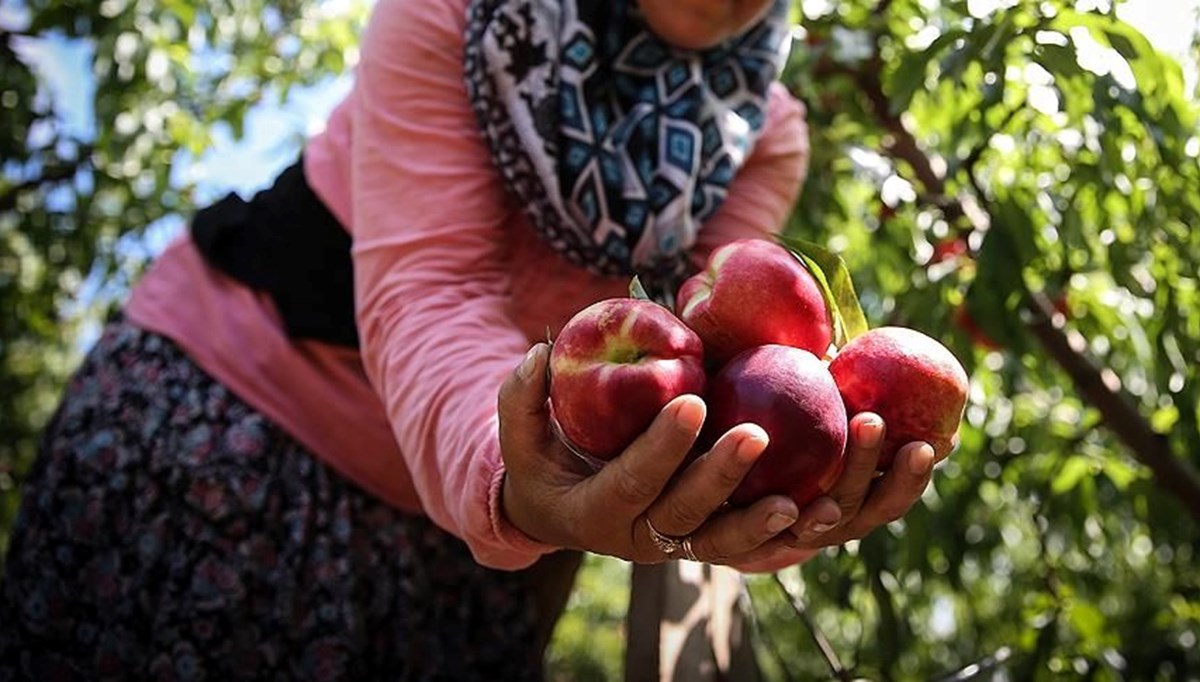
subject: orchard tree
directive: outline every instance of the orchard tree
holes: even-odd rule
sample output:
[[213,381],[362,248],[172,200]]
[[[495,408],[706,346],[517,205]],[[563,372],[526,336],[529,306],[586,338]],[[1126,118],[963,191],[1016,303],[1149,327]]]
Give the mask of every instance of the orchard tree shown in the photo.
[[[959,449],[938,471],[922,505],[888,528],[774,577],[751,580],[761,665],[771,679],[933,679],[974,664],[978,678],[1003,670],[1006,679],[1188,679],[1200,676],[1200,571],[1196,557],[1200,508],[1197,364],[1200,360],[1200,231],[1200,143],[1196,93],[1187,91],[1182,69],[1105,6],[1097,10],[1061,0],[1007,0],[996,10],[960,0],[847,0],[806,4],[785,81],[808,106],[814,154],[809,179],[788,233],[823,245],[844,259],[870,323],[912,326],[944,340],[968,366],[973,386]],[[22,479],[67,372],[79,361],[79,331],[104,314],[87,301],[119,299],[144,262],[136,243],[150,227],[191,212],[195,188],[174,169],[206,151],[222,128],[237,136],[250,108],[351,68],[366,6],[351,2],[140,0],[16,0],[0,16],[0,364],[0,551],[6,543]],[[551,652],[551,673],[566,679],[606,679],[619,671],[613,623],[620,623],[622,566],[592,558]],[[90,127],[68,127],[31,49],[48,39],[81,45],[92,53]]]
[[[368,9],[363,1],[304,3],[288,0],[152,1],[148,0],[16,0],[0,18],[0,268],[0,450],[0,553],[2,557],[19,498],[19,482],[32,461],[38,431],[57,401],[63,380],[79,360],[78,335],[83,326],[106,314],[103,306],[85,306],[88,301],[119,301],[147,258],[144,249],[132,248],[150,226],[191,212],[194,185],[174,169],[206,152],[220,128],[239,138],[247,111],[260,102],[286,99],[291,88],[339,75],[355,58],[360,27]],[[92,90],[89,126],[69,126],[47,75],[45,52],[65,45],[92,52],[91,72],[78,74],[68,85]]]
[[783,677],[930,679],[968,667],[985,680],[1001,669],[1008,679],[1191,679],[1200,674],[1200,574],[1196,554],[1200,508],[1198,405],[1200,230],[1200,142],[1196,92],[1187,92],[1181,68],[1109,9],[1082,11],[1072,2],[1008,2],[981,12],[982,3],[875,0],[838,2],[808,16],[786,80],[809,107],[814,156],[810,179],[788,230],[823,243],[845,258],[870,322],[908,325],[943,338],[969,366],[973,385],[959,450],[937,471],[924,503],[890,528],[773,579],[753,582],[768,668]]

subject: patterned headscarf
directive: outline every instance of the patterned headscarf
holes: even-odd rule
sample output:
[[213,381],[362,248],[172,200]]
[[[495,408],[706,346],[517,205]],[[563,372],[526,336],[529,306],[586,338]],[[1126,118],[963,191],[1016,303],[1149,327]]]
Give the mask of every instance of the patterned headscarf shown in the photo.
[[465,66],[467,88],[495,165],[545,241],[571,262],[603,275],[639,275],[648,288],[667,295],[688,272],[687,254],[704,220],[722,203],[732,179],[750,153],[765,122],[768,87],[782,68],[789,42],[786,0],[777,0],[767,18],[728,43],[701,52],[674,48],[650,31],[632,0],[472,0],[468,8]]

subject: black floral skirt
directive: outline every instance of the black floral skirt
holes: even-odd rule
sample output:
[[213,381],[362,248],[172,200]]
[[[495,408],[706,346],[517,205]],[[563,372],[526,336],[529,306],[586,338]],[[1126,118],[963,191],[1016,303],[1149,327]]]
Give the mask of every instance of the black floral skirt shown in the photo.
[[0,583],[0,680],[120,679],[143,680],[265,679],[278,680],[465,680],[538,679],[541,651],[535,646],[533,601],[521,574],[478,567],[463,543],[422,518],[401,513],[373,498],[324,465],[279,428],[202,371],[168,340],[123,322],[111,324],[72,381],[42,443],[41,452],[25,488],[20,515]]

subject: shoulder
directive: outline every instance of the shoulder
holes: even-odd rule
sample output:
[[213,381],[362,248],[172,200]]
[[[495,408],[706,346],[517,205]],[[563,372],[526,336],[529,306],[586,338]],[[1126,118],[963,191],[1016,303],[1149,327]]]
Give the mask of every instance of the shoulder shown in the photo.
[[378,0],[373,10],[363,41],[364,56],[385,57],[389,55],[405,55],[407,59],[418,58],[441,59],[448,57],[460,59],[466,20],[467,0]]
[[767,111],[768,115],[766,129],[771,132],[781,127],[803,132],[807,131],[806,121],[807,113],[805,105],[798,99],[781,83],[777,81],[772,83],[768,91]]

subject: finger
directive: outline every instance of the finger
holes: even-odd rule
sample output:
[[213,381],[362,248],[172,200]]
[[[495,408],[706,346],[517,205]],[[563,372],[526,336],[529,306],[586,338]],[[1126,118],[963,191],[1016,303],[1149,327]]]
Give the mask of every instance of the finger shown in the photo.
[[794,565],[808,561],[817,554],[820,550],[792,547],[786,533],[772,538],[744,556],[732,560],[730,564],[740,572],[752,574],[757,573],[772,573]]
[[548,344],[538,343],[529,350],[520,364],[506,379],[501,387],[498,398],[499,436],[506,463],[509,468],[522,464],[521,458],[530,458],[543,451],[552,439],[547,403],[548,397],[548,383],[545,370],[548,359]]
[[801,547],[815,546],[817,538],[835,528],[843,517],[842,510],[832,498],[826,496],[817,499],[805,507],[801,512],[796,522],[791,528],[791,533],[795,538],[794,543]]
[[698,435],[706,414],[704,402],[696,395],[683,395],[674,399],[664,407],[646,432],[618,456],[606,464],[588,483],[588,491],[593,497],[597,509],[608,509],[617,514],[631,518],[642,514],[659,496],[690,450]]
[[840,506],[842,519],[847,520],[853,518],[866,496],[874,479],[884,437],[885,427],[883,420],[875,413],[863,412],[852,418],[849,425],[849,441],[847,445],[846,462],[842,473],[832,490],[827,494]]
[[691,536],[693,552],[700,561],[723,564],[742,558],[777,536],[795,521],[795,504],[789,497],[776,495],[763,498],[747,508],[734,510],[711,519]]
[[[752,424],[744,424],[735,427],[723,435],[710,451],[691,464],[669,486],[667,491],[646,511],[656,529],[665,534],[680,536],[693,532],[727,500],[753,466],[768,444],[768,436],[761,428]],[[793,508],[790,518],[795,519],[798,511]]]
[[921,496],[929,482],[934,462],[934,450],[929,444],[913,442],[906,445],[899,452],[893,465],[878,482],[856,517],[845,529],[850,537],[862,537],[877,527],[901,518]]

